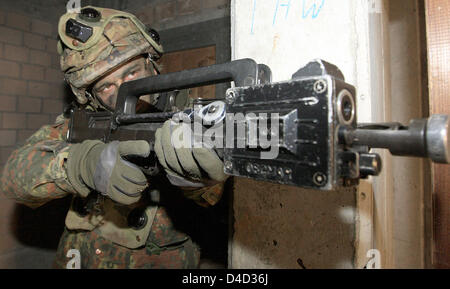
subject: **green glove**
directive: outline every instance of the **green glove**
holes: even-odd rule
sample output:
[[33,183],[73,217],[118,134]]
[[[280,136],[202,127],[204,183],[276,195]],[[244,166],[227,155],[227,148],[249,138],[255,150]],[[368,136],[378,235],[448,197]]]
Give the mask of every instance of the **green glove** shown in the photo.
[[141,169],[132,163],[125,160],[124,157],[129,156],[136,156],[147,157],[150,152],[150,145],[145,141],[130,141],[120,142],[116,141],[106,144],[100,141],[94,140],[87,140],[80,144],[72,145],[69,151],[67,166],[67,173],[69,181],[80,195],[85,197],[89,194],[91,190],[95,190],[119,203],[128,205],[137,202],[140,198],[142,193],[148,186],[147,180]]
[[[157,129],[155,137],[155,146],[154,148],[160,164],[164,167],[168,177],[172,184],[179,186],[190,187],[201,187],[223,181],[228,177],[224,172],[224,165],[222,161],[214,150],[204,147],[198,148],[186,146],[177,148],[173,145],[171,140],[172,134],[175,130],[180,128],[183,124],[177,124],[169,120],[164,123],[162,128]],[[191,129],[185,125],[181,129]]]

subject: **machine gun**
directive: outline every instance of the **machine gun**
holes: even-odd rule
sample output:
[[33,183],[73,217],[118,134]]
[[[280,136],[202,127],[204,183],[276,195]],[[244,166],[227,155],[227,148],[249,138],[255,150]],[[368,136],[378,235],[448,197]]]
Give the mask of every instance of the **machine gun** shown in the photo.
[[[433,115],[427,119],[414,119],[407,127],[397,123],[357,125],[355,88],[346,82],[342,73],[337,67],[322,60],[314,60],[296,72],[290,81],[271,83],[271,69],[248,58],[227,63],[150,77],[124,83],[120,86],[115,112],[90,112],[79,110],[72,111],[68,137],[69,142],[80,142],[87,139],[98,139],[105,141],[143,139],[154,145],[156,131],[167,119],[179,117],[181,112],[163,112],[136,114],[136,102],[141,95],[163,93],[200,86],[234,81],[234,87],[228,89],[223,99],[212,100],[182,112],[191,120],[197,118],[210,125],[224,124],[231,119],[232,129],[227,127],[224,137],[232,139],[232,146],[226,146],[223,150],[224,169],[226,174],[289,185],[324,190],[334,190],[342,186],[353,186],[358,184],[359,179],[380,174],[382,161],[378,154],[369,152],[373,148],[386,148],[394,155],[424,157],[440,163],[449,163],[449,115]],[[157,175],[157,159],[153,152],[145,165],[145,172],[150,175]],[[273,141],[270,148],[255,140],[257,135]],[[278,153],[272,158],[265,157],[273,147]],[[238,114],[245,116],[239,120],[228,117]],[[243,126],[240,136],[234,126]]]

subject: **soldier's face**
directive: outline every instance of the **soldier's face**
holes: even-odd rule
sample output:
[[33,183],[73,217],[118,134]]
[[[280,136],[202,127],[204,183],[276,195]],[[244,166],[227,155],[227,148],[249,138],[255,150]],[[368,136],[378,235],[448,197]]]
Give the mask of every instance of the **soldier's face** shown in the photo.
[[149,76],[156,74],[148,63],[146,57],[140,56],[129,61],[123,64],[106,75],[101,78],[93,87],[93,93],[107,106],[112,109],[115,109],[117,98],[119,88],[122,83],[133,80]]

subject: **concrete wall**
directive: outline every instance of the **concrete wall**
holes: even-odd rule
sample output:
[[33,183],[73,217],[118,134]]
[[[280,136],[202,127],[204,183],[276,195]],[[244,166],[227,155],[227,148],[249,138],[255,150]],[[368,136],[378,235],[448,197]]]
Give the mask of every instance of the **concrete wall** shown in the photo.
[[326,192],[305,190],[297,188],[254,181],[242,178],[234,178],[234,234],[232,243],[229,267],[236,269],[248,268],[253,269],[267,268],[272,269],[288,268],[292,269],[343,268],[353,268],[355,230],[354,226],[355,191]]

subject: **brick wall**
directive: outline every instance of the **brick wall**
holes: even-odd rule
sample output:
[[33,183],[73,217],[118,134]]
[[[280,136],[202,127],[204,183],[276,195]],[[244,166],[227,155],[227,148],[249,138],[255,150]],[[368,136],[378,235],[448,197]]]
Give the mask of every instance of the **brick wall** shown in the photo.
[[[27,15],[20,12],[9,11],[0,7],[0,167],[2,168],[13,150],[20,145],[34,132],[43,125],[53,122],[57,115],[62,112],[63,102],[66,92],[62,74],[59,69],[59,57],[56,51],[57,36],[54,21],[48,22],[38,18],[34,15]],[[0,268],[30,268],[49,267],[54,254],[54,249],[59,238],[60,231],[63,227],[64,213],[57,218],[49,218],[49,208],[44,208],[34,211],[5,198],[0,193]],[[59,212],[57,208],[52,208],[51,213]],[[45,244],[38,240],[45,240]]]
[[[62,74],[59,70],[59,58],[56,51],[56,24],[60,14],[64,11],[65,3],[52,0],[42,1],[25,1],[19,0],[13,6],[19,11],[25,11],[29,14],[23,14],[19,12],[10,12],[3,8],[7,4],[0,5],[0,168],[4,165],[8,157],[16,145],[20,145],[37,129],[41,126],[52,122],[62,109],[64,97],[67,93],[62,80]],[[81,1],[83,5],[94,5],[126,10],[137,15],[143,22],[152,26],[156,29],[161,30],[200,22],[229,15],[230,0],[155,0],[109,1],[93,0],[91,1]],[[48,14],[49,21],[41,20]],[[20,5],[30,8],[22,10]],[[48,11],[46,15],[41,10]],[[32,15],[30,11],[35,11]]]
[[[56,116],[61,112],[66,91],[62,80],[63,76],[59,69],[59,58],[56,51],[56,41],[57,35],[54,14],[50,23],[29,15],[19,13],[0,10],[0,166],[4,165],[8,157],[16,145],[23,143],[34,131],[43,125],[53,122]],[[136,15],[145,23],[151,25],[157,29],[165,29],[204,21],[216,17],[222,17],[229,14],[230,0],[178,0],[166,1],[158,0],[146,1],[140,0],[138,1],[127,1],[120,4]],[[84,1],[91,5],[109,6],[101,1]],[[60,10],[65,6],[61,4],[56,7]]]
[[59,59],[56,49],[56,29],[51,23],[25,15],[14,12],[0,11],[0,165],[3,166],[14,147],[21,144],[35,131],[43,125],[53,122],[55,118],[62,110],[65,91],[63,83],[63,75],[59,69]]

